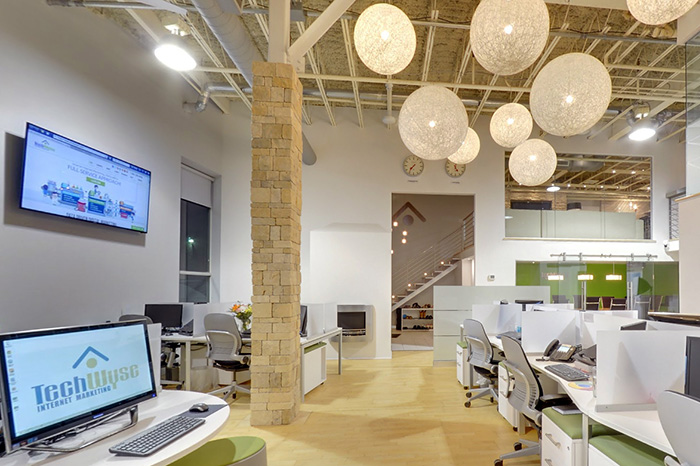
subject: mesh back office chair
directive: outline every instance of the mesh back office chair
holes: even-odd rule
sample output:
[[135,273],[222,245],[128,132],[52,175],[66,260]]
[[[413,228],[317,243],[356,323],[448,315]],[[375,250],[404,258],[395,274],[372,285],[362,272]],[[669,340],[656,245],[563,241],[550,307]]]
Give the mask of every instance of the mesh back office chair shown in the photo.
[[626,310],[627,307],[625,298],[613,298],[610,306],[610,310]]
[[490,395],[491,402],[498,398],[495,384],[498,378],[498,362],[502,359],[502,355],[495,354],[481,322],[473,319],[465,319],[463,323],[465,337],[468,343],[468,350],[467,361],[477,373],[489,381],[488,387],[468,391],[465,396],[470,399],[465,403],[465,407],[469,408],[473,400]]
[[594,297],[586,296],[585,310],[594,310],[596,311],[600,309],[600,297]]
[[208,345],[207,358],[211,359],[215,368],[233,372],[233,379],[231,384],[223,388],[212,391],[208,394],[224,394],[224,401],[230,396],[234,398],[237,391],[250,394],[250,390],[236,383],[235,377],[237,372],[249,369],[250,355],[241,355],[242,341],[234,315],[226,313],[213,313],[205,316],[204,321],[205,333]]
[[[542,410],[549,406],[570,403],[571,401],[567,396],[562,394],[544,395],[539,381],[534,371],[530,365],[520,343],[516,340],[503,335],[501,339],[505,355],[504,364],[514,381],[513,389],[508,399],[509,403],[533,423],[538,431],[539,438],[541,426]],[[501,455],[494,463],[495,466],[502,466],[503,460],[520,457],[540,454],[540,442],[521,440],[514,444],[514,452]],[[522,448],[524,444],[527,448]]]
[[698,448],[697,433],[700,421],[700,400],[686,395],[671,391],[665,391],[660,394],[657,400],[658,413],[664,431],[680,463],[671,457],[666,457],[665,464],[669,466],[700,466],[700,448]]

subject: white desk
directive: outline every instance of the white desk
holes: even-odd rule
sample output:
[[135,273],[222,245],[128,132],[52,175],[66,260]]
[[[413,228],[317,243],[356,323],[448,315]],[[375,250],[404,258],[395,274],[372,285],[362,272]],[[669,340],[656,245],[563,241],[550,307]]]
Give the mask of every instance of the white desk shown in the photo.
[[181,368],[184,364],[185,375],[184,373],[184,389],[188,391],[191,390],[191,348],[192,344],[207,344],[206,336],[189,336],[177,334],[173,334],[171,335],[163,335],[160,340],[164,343],[178,343],[184,345],[183,361],[181,363]]
[[[133,427],[84,449],[73,453],[56,455],[41,454],[31,458],[27,452],[21,451],[0,459],[0,466],[15,466],[31,464],[65,466],[88,465],[92,466],[101,465],[150,466],[166,465],[194,450],[205,443],[215,435],[227,421],[230,409],[221,399],[209,395],[193,392],[164,390],[158,397],[139,404],[138,423]],[[206,417],[204,424],[154,454],[144,458],[138,457],[116,456],[108,451],[110,447],[170,417],[188,410],[191,404],[205,402],[211,406],[224,404],[224,407]],[[118,421],[82,433],[75,439],[87,441],[119,426]],[[124,423],[128,423],[128,416],[124,416]]]
[[588,431],[588,418],[616,430],[621,433],[640,441],[666,453],[674,455],[673,451],[659,420],[658,411],[654,410],[632,411],[600,412],[595,411],[595,398],[592,391],[579,390],[571,387],[567,381],[544,369],[548,365],[561,362],[537,361],[535,356],[528,356],[529,361],[533,368],[557,381],[583,414],[584,428],[583,432],[585,437]]
[[338,327],[333,330],[327,331],[321,334],[315,335],[300,339],[300,364],[301,386],[301,401],[303,402],[305,397],[304,392],[305,392],[303,384],[304,382],[304,374],[303,353],[304,349],[315,344],[325,340],[329,340],[333,337],[337,337],[338,341],[338,374],[342,374],[342,328]]

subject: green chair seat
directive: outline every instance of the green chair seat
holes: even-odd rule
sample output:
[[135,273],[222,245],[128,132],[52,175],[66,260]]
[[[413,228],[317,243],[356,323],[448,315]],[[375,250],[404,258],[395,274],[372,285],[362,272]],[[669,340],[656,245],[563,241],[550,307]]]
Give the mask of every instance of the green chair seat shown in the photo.
[[194,451],[170,464],[169,466],[224,466],[234,464],[251,457],[257,453],[265,447],[265,441],[259,437],[247,436],[241,436],[214,440],[208,442]]
[[[552,407],[543,409],[543,414],[545,415],[564,432],[572,439],[582,439],[582,414],[574,414],[564,415],[556,411]],[[591,428],[592,432],[592,437],[604,435],[616,435],[618,432],[603,425],[595,423],[593,423]]]
[[663,466],[666,454],[650,446],[624,435],[606,435],[592,438],[589,443],[606,456],[621,466]]

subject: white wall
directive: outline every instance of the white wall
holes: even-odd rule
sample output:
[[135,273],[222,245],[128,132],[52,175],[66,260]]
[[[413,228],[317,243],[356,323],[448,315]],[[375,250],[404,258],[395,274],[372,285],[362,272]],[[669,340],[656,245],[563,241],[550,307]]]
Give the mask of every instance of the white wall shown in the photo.
[[[208,115],[186,116],[181,110],[182,101],[195,98],[179,74],[163,69],[144,47],[113,23],[83,9],[48,7],[41,1],[5,0],[0,18],[0,129],[3,141],[0,147],[0,178],[3,182],[3,201],[0,205],[0,295],[3,299],[0,315],[0,331],[115,320],[123,309],[140,309],[145,302],[178,300],[180,163],[183,157],[196,161],[202,167],[217,174],[223,147],[221,128],[225,121],[212,112]],[[146,235],[19,210],[18,186],[24,127],[27,120],[152,171],[149,230]]]
[[700,314],[698,306],[700,302],[700,288],[698,284],[698,277],[700,273],[700,243],[697,238],[700,227],[700,197],[695,196],[681,201],[679,205],[680,234],[679,265],[680,289],[680,313]]
[[[433,194],[471,194],[475,196],[476,245],[475,250],[475,285],[515,285],[515,260],[546,261],[554,253],[613,254],[658,255],[660,260],[674,260],[664,252],[662,241],[668,237],[668,207],[665,193],[684,185],[683,146],[675,142],[638,144],[625,140],[610,143],[604,134],[590,141],[586,137],[550,138],[557,151],[574,153],[653,156],[653,241],[583,241],[505,240],[504,198],[504,150],[492,141],[488,132],[488,116],[482,117],[475,128],[481,139],[481,152],[475,161],[468,165],[465,175],[455,180],[448,177],[444,171],[444,161],[426,162],[424,173],[416,179],[403,174],[401,164],[409,152],[402,143],[396,129],[389,130],[380,123],[382,112],[364,110],[366,128],[357,127],[355,109],[334,109],[338,126],[330,127],[321,109],[313,109],[314,124],[303,129],[318,155],[318,163],[304,168],[302,224],[302,276],[309,277],[308,249],[309,232],[332,223],[370,223],[390,226],[391,212],[391,194],[406,192]],[[486,282],[489,274],[495,275],[494,282]]]

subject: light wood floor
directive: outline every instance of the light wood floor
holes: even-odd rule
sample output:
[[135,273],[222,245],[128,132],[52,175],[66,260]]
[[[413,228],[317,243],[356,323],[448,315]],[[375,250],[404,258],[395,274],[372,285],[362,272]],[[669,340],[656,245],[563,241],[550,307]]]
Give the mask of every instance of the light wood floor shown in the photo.
[[[267,442],[269,466],[430,465],[490,466],[499,454],[510,451],[518,436],[487,400],[476,400],[470,409],[464,407],[464,391],[457,381],[455,366],[433,367],[432,352],[420,351],[394,351],[392,360],[343,360],[343,375],[336,375],[336,365],[329,361],[327,382],[307,395],[299,416],[291,425],[256,428],[249,425],[249,395],[241,395],[231,405],[232,409],[228,423],[220,433],[220,437],[251,435],[262,437]],[[506,465],[540,465],[538,456],[524,459],[506,461]],[[532,429],[525,438],[533,440],[537,437]]]

